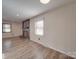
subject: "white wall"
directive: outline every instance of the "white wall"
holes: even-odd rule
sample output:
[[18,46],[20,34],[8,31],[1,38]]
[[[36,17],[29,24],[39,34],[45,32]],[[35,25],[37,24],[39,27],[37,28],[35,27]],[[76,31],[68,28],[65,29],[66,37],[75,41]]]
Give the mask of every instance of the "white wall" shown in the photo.
[[2,33],[2,38],[14,37],[22,35],[22,23],[15,22],[9,21],[3,21],[3,23],[10,23],[12,28],[12,31],[9,33]]
[[[42,15],[36,17],[30,20],[31,21],[30,24],[30,34],[31,40],[35,41],[41,44],[50,48],[55,49],[66,54],[70,55],[71,56],[75,56],[73,55],[76,50],[75,46],[76,48],[76,13],[75,15],[76,11],[75,9],[76,9],[75,3],[70,3],[72,4],[68,4],[54,10],[50,11],[49,12]],[[34,24],[36,20],[40,20],[43,16],[44,22],[44,36],[40,37],[40,40],[38,40],[39,36],[36,36],[35,33],[35,28]]]

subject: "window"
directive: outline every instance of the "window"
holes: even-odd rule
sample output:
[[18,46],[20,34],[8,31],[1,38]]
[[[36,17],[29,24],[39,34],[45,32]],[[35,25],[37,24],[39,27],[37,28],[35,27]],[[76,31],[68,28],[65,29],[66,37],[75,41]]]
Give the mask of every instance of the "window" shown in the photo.
[[2,25],[3,29],[2,28],[3,33],[6,33],[11,32],[11,24],[4,24]]
[[43,31],[44,33],[43,29],[44,25],[44,21],[42,20],[38,20],[40,21],[36,21],[35,24],[35,34],[38,35],[42,35],[40,36],[44,35]]

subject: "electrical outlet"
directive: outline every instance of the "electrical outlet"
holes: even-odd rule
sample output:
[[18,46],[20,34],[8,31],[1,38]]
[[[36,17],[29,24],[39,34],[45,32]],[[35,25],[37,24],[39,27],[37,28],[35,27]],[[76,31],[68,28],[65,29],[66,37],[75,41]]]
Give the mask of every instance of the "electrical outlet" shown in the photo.
[[40,38],[37,39],[40,40]]

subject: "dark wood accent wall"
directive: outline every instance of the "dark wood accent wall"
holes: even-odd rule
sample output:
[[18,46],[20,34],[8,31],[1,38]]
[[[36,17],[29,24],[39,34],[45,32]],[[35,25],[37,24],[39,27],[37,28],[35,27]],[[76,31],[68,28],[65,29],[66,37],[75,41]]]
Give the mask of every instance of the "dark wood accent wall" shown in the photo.
[[23,21],[22,28],[23,26],[23,37],[29,39],[30,39],[30,19],[26,19],[28,20]]

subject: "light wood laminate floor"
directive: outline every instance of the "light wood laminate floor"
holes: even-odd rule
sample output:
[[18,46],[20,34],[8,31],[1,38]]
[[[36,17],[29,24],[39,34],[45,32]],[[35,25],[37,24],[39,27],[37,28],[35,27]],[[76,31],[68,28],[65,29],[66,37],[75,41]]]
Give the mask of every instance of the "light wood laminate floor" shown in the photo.
[[3,56],[3,59],[75,59],[73,58],[72,58],[66,55],[61,53],[49,48],[45,47],[40,44],[37,43],[30,40],[20,38],[16,37],[17,38],[11,38],[3,39],[3,54],[2,52]]

